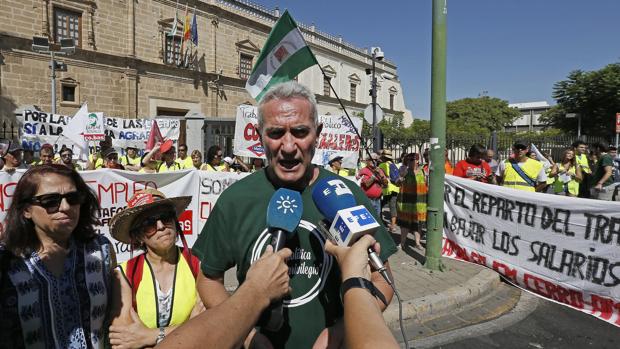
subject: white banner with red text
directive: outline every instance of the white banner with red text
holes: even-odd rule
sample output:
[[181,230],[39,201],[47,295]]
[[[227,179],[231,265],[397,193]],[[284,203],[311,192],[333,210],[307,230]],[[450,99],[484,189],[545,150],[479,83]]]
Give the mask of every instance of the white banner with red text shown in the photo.
[[620,203],[551,195],[504,188],[452,176],[446,176],[444,202],[444,237],[442,255],[483,265],[496,271],[518,286],[535,294],[592,315],[620,327]]
[[[319,137],[312,163],[324,166],[327,165],[330,155],[335,153],[343,158],[342,167],[347,168],[357,168],[357,164],[361,145],[361,139],[357,136],[356,129],[361,131],[362,125],[362,119],[358,117],[352,117],[353,124],[348,120],[346,116],[324,115],[319,115],[319,121],[323,126],[321,133]],[[237,107],[234,143],[234,154],[240,156],[256,157],[265,158],[265,151],[261,142],[259,134],[257,130],[258,124],[257,107],[249,105],[242,105]]]
[[[81,176],[97,195],[101,206],[98,216],[97,232],[108,237],[113,244],[119,263],[130,258],[130,249],[128,245],[115,240],[109,233],[109,223],[113,215],[127,207],[127,202],[136,191],[147,188],[155,188],[163,192],[167,197],[190,196],[194,198],[188,207],[179,217],[179,222],[189,246],[193,245],[204,225],[212,208],[222,191],[236,181],[247,175],[227,172],[213,172],[190,170],[151,174],[146,174],[128,171],[104,169],[100,170],[80,172]],[[19,170],[11,175],[0,170],[0,233],[4,228],[6,214],[11,204],[17,182],[25,170]]]

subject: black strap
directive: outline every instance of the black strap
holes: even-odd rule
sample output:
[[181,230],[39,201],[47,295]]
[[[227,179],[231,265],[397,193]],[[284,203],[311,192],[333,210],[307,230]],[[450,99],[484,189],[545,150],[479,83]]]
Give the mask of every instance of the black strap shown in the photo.
[[359,277],[354,277],[346,280],[342,283],[341,288],[341,293],[340,291],[342,301],[344,302],[344,296],[347,291],[352,288],[361,288],[366,289],[375,297],[380,299],[387,307],[388,305],[387,301],[385,297],[369,280]]
[[536,182],[526,175],[519,165],[511,161],[509,161],[513,169],[518,173],[520,177],[526,181],[529,185],[534,187],[536,186]]

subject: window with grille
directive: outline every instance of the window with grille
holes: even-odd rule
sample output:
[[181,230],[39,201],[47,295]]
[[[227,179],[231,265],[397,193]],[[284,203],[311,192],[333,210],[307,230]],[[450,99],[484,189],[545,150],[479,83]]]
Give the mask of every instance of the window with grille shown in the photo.
[[179,36],[174,36],[166,35],[165,63],[168,64],[181,65],[181,44],[182,38]]
[[394,110],[394,97],[395,95],[393,94],[388,95],[390,96],[389,101],[390,109],[393,110]]
[[66,84],[62,84],[62,101],[65,102],[76,102],[76,86],[74,85]]
[[239,69],[239,75],[241,79],[246,79],[246,80],[250,77],[252,69],[253,57],[254,56],[242,53],[240,54]]
[[55,41],[59,43],[61,39],[72,38],[75,40],[75,45],[81,48],[81,13],[58,8],[54,9],[54,14],[55,22],[54,20],[55,34]]
[[326,96],[331,96],[330,85],[331,78],[326,76],[324,76],[323,93]]
[[350,100],[354,102],[356,101],[356,93],[357,85],[353,83],[351,83],[350,86]]

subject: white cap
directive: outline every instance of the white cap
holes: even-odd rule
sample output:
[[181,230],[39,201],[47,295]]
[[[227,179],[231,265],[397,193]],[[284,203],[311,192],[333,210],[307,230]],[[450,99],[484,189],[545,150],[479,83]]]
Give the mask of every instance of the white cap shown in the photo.
[[234,161],[233,160],[232,158],[227,156],[228,157],[224,157],[223,160],[225,162],[229,164],[230,165],[232,165]]
[[333,153],[329,156],[328,161],[328,163],[330,163],[339,159],[343,159],[343,156],[338,154],[339,153]]

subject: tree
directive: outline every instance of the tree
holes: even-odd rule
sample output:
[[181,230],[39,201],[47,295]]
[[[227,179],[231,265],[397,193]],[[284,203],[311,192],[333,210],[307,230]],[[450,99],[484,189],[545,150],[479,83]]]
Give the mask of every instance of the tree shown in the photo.
[[466,98],[449,102],[446,104],[446,114],[448,121],[448,130],[451,124],[456,132],[464,132],[470,135],[478,134],[482,129],[487,134],[495,130],[501,130],[504,125],[511,123],[521,115],[517,109],[508,107],[508,102],[494,97],[483,96],[478,98]]
[[567,79],[554,83],[553,97],[558,104],[546,112],[541,117],[541,121],[548,125],[553,125],[568,132],[575,133],[578,127],[578,118],[566,118],[566,113],[578,113],[581,117],[582,134],[598,135],[610,138],[615,131],[615,114],[620,111],[620,63],[612,63],[599,70],[586,72],[579,70],[569,73]]

